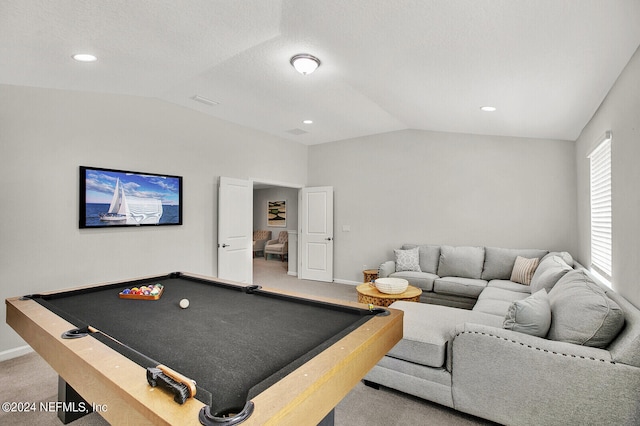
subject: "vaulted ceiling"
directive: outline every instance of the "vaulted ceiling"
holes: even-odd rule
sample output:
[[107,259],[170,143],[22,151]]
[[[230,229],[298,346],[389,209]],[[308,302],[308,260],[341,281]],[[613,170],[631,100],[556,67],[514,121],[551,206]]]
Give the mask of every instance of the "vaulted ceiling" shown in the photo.
[[[640,44],[640,0],[628,0],[242,0],[3,0],[0,4],[0,84],[132,95],[156,98],[304,144],[314,144],[409,128],[451,132],[575,140]],[[311,53],[323,62],[313,75],[300,75],[288,62],[297,53]],[[99,60],[80,64],[70,57],[76,53],[93,53]],[[193,99],[196,95],[216,102],[211,106]],[[479,108],[488,104],[498,110],[488,114]],[[308,118],[314,124],[302,124]]]

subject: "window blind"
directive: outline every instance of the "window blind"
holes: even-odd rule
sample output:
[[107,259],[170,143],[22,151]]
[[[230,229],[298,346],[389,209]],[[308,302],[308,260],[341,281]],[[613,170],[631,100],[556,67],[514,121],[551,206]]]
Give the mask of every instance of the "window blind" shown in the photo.
[[591,268],[611,282],[612,272],[612,219],[611,174],[611,133],[607,132],[603,140],[593,151],[590,155],[591,209]]

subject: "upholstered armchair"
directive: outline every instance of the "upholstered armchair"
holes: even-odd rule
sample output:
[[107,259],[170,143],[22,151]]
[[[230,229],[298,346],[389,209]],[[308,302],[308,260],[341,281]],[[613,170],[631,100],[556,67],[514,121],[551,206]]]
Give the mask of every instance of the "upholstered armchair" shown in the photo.
[[267,241],[271,239],[272,232],[267,230],[259,230],[253,232],[253,254],[255,257],[257,252],[264,252],[264,248]]
[[278,239],[269,240],[266,244],[264,250],[265,261],[268,259],[268,254],[273,254],[280,255],[282,261],[284,261],[284,257],[288,254],[288,231],[281,231],[279,234]]

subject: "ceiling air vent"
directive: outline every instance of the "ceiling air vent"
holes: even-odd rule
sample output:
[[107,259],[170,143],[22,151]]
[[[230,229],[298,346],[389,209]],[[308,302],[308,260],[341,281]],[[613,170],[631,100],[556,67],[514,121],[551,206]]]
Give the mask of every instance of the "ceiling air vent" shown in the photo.
[[198,95],[194,95],[191,99],[209,106],[219,105],[219,102],[203,97]]

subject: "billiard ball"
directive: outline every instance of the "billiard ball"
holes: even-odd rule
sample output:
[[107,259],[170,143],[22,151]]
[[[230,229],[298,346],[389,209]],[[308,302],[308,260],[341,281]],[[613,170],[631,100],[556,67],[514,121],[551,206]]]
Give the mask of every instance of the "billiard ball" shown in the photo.
[[180,300],[179,304],[182,309],[186,309],[189,305],[189,300],[187,299],[184,299]]

